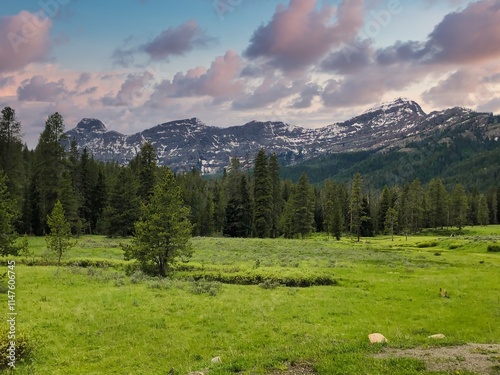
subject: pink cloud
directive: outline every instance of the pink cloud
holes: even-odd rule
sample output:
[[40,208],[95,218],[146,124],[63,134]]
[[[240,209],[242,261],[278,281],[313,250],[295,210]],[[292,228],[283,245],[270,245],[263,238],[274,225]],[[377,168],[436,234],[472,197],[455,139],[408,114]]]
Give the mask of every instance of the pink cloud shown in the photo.
[[[130,48],[118,48],[113,52],[112,57],[115,64],[120,66],[127,67],[133,64],[135,60],[135,55],[140,52],[144,52],[153,60],[158,61],[163,60],[167,61],[171,56],[182,56],[196,48],[201,48],[206,47],[215,40],[208,36],[204,30],[203,31],[195,20],[190,20],[176,27],[172,27],[164,30],[151,41],[141,45]],[[130,43],[130,40],[125,43]]]
[[62,79],[56,82],[48,82],[46,78],[37,74],[30,79],[22,81],[17,91],[19,101],[38,102],[53,102],[68,94],[64,79]]
[[168,98],[199,97],[208,96],[218,101],[225,101],[238,94],[244,89],[244,83],[239,77],[243,67],[243,62],[239,55],[233,51],[227,51],[225,55],[217,57],[212,63],[209,69],[203,67],[199,67],[189,70],[185,73],[180,72],[176,74],[172,80],[165,80],[157,85],[149,104],[155,105],[163,101]]
[[[325,5],[322,9],[316,11],[316,0],[291,0],[288,8],[280,6],[269,23],[258,28],[253,35],[244,55],[250,59],[263,59],[267,61],[273,66],[288,71],[292,71],[306,68],[316,63],[332,49],[354,38],[362,27],[364,18],[364,0],[343,0],[337,11],[333,7]],[[336,21],[332,21],[336,14]]]
[[16,71],[34,62],[39,62],[46,59],[51,47],[50,35],[49,35],[52,25],[52,21],[46,17],[41,19],[37,14],[33,14],[26,11],[22,11],[17,15],[0,17],[0,72]]
[[146,72],[142,74],[128,74],[126,81],[122,85],[116,96],[111,95],[107,95],[100,99],[103,105],[110,106],[133,106],[138,99],[143,98],[145,94],[144,90],[148,83],[153,79],[153,74]]
[[461,12],[452,13],[447,15],[431,34],[429,42],[426,49],[430,51],[438,51],[435,55],[433,60],[441,62],[468,63],[479,62],[494,58],[500,57],[500,2],[497,0],[484,0],[472,3],[465,9]]

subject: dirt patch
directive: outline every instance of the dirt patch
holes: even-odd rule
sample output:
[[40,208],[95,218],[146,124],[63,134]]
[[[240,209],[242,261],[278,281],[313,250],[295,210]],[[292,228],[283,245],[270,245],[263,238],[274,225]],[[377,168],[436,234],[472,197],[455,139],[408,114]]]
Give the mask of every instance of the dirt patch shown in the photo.
[[312,366],[306,363],[295,363],[292,365],[288,365],[286,370],[280,370],[272,372],[268,375],[313,375],[317,373],[313,371],[313,370]]
[[414,358],[425,362],[429,371],[439,371],[454,372],[462,370],[466,370],[483,375],[495,375],[500,374],[500,344],[468,344],[460,346],[442,347],[423,349],[424,348],[406,349],[395,349],[387,348],[382,352],[373,356],[376,358],[405,357]]

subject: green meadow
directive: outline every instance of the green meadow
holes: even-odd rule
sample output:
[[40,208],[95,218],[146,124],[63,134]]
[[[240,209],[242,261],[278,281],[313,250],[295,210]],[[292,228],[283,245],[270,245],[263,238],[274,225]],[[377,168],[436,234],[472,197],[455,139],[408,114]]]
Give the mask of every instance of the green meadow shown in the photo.
[[[374,358],[377,353],[393,348],[441,347],[469,343],[500,344],[500,253],[488,251],[488,247],[500,245],[500,226],[465,228],[462,234],[450,231],[424,233],[420,236],[363,238],[358,244],[352,237],[338,241],[320,234],[304,240],[265,239],[193,238],[194,257],[188,262],[180,262],[169,279],[163,280],[148,277],[135,270],[133,263],[124,260],[120,244],[127,241],[96,236],[79,238],[75,247],[63,257],[63,266],[58,270],[54,255],[47,253],[43,238],[29,238],[31,255],[16,258],[16,286],[17,332],[27,335],[32,348],[30,355],[17,363],[17,374],[281,374],[306,373],[327,374],[448,374],[450,371],[430,371],[422,360],[409,358]],[[389,341],[383,345],[370,345],[367,335],[375,332],[382,333]],[[500,374],[500,356],[491,356],[491,374]],[[447,337],[441,340],[432,340],[427,336],[440,333]],[[451,373],[475,374],[458,368]],[[440,288],[447,291],[449,298],[440,297]],[[213,357],[220,357],[221,363],[211,363]]]

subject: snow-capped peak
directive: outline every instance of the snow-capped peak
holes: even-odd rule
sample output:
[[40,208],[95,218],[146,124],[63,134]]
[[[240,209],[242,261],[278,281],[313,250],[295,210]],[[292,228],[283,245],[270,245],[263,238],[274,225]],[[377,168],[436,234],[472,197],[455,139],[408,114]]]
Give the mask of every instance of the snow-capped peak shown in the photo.
[[84,118],[77,124],[76,129],[80,131],[83,131],[95,133],[105,133],[107,130],[106,126],[99,120],[98,119],[90,118]]
[[422,116],[426,114],[419,105],[415,102],[407,98],[400,97],[390,101],[381,103],[365,111],[363,114],[366,114],[380,111],[385,112],[406,108],[417,114]]

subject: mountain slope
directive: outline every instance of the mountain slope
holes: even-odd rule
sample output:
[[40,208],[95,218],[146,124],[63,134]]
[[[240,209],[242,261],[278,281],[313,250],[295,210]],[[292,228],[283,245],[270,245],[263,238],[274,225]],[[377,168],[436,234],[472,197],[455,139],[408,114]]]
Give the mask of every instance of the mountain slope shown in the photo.
[[151,142],[157,151],[159,163],[170,167],[175,171],[186,171],[194,167],[206,174],[219,172],[228,165],[231,157],[235,156],[243,160],[253,158],[261,147],[277,154],[284,165],[296,165],[321,156],[364,151],[370,155],[374,152],[382,153],[397,149],[404,149],[408,143],[417,142],[450,129],[464,128],[463,132],[471,136],[479,130],[479,139],[486,137],[494,138],[500,135],[498,128],[493,126],[491,114],[477,113],[461,108],[454,108],[426,114],[417,103],[407,99],[399,98],[391,102],[381,104],[347,121],[330,125],[319,129],[309,129],[291,125],[281,122],[263,122],[253,121],[243,125],[221,128],[207,125],[196,118],[168,122],[129,136],[107,130],[103,123],[95,119],[84,119],[73,129],[67,132],[68,141],[75,138],[80,148],[87,147],[97,160],[127,162],[135,156],[144,142]]

